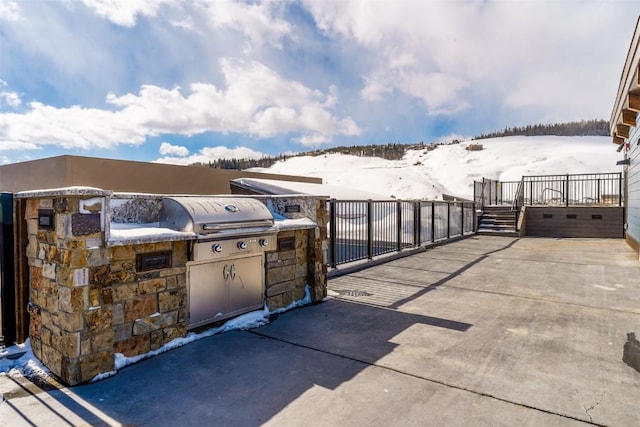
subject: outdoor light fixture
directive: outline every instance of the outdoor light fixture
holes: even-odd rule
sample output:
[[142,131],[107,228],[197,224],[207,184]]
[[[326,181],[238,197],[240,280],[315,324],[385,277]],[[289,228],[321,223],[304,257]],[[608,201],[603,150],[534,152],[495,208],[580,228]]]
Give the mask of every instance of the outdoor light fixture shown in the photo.
[[616,162],[616,165],[628,165],[630,164],[630,160],[631,159],[627,158]]

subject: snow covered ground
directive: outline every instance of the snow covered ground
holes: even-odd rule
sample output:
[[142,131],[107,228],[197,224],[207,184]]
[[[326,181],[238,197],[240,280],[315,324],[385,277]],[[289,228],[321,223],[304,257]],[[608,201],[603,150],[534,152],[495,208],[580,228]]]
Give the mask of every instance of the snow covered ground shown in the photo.
[[[290,174],[323,178],[323,183],[335,187],[345,187],[402,199],[441,199],[443,193],[468,198],[473,196],[473,181],[484,177],[505,181],[518,180],[524,175],[572,174],[608,172],[620,172],[622,167],[616,165],[616,161],[622,159],[623,155],[617,152],[609,137],[590,136],[586,137],[570,137],[542,136],[534,137],[516,136],[462,142],[458,144],[440,146],[434,150],[414,150],[407,152],[403,159],[397,161],[338,154],[298,157],[279,162],[269,168],[255,168],[250,170],[281,174]],[[467,151],[466,147],[472,143],[482,144],[484,149],[480,151]]]

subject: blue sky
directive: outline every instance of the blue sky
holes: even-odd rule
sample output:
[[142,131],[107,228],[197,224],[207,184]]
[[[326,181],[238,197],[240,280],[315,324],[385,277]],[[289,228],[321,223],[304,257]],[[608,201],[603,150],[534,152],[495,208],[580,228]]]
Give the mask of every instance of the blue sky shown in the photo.
[[213,0],[0,0],[0,164],[65,154],[185,164],[223,157],[253,157],[342,145],[429,142],[471,136],[509,126],[588,119],[608,119],[639,10],[637,1],[550,0],[544,1],[408,1],[292,0],[246,2]]

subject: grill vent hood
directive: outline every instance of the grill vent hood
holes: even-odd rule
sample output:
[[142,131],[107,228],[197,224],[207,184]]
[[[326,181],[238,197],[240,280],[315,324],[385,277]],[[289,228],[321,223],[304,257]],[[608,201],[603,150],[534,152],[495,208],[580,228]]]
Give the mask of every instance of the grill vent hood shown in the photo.
[[226,231],[253,228],[268,228],[274,225],[274,219],[270,211],[263,203],[256,199],[244,198],[194,197],[164,197],[160,217],[160,226],[179,231],[193,232],[197,234],[208,234]]

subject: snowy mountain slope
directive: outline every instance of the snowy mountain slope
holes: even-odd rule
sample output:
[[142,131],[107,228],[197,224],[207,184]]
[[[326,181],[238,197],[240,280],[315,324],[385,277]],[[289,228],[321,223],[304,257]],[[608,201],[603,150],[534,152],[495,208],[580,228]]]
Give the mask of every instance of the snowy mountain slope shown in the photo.
[[[458,144],[440,146],[434,150],[409,150],[402,160],[395,161],[338,154],[298,157],[279,162],[269,168],[254,168],[253,171],[321,177],[324,183],[334,186],[342,186],[404,199],[422,198],[431,199],[441,199],[443,193],[469,198],[473,195],[472,182],[484,177],[506,181],[518,180],[524,175],[572,174],[608,172],[619,172],[622,168],[615,163],[624,156],[617,152],[609,137],[568,137],[546,136],[532,137],[516,136],[462,142]],[[482,144],[484,149],[480,151],[467,151],[466,147],[473,143]]]

